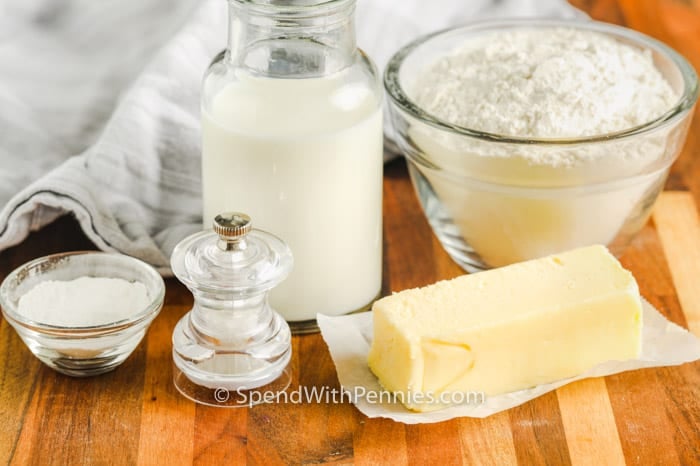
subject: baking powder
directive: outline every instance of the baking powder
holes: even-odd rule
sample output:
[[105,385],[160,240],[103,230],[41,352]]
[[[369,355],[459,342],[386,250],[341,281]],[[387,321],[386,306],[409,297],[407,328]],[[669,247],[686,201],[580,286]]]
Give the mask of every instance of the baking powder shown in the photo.
[[132,282],[117,278],[91,277],[84,276],[70,281],[45,281],[38,284],[19,299],[18,312],[26,318],[47,325],[83,327],[102,325],[126,319],[139,312],[145,310],[150,301],[146,287],[141,282]]

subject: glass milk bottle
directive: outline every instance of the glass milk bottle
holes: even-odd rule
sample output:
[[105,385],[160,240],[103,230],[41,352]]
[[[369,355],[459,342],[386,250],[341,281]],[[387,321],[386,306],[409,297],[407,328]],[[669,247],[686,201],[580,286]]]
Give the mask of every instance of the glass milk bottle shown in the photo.
[[210,225],[217,212],[235,210],[247,212],[261,229],[275,232],[288,243],[295,257],[295,267],[288,279],[270,294],[271,305],[300,333],[314,328],[316,313],[340,315],[367,307],[380,293],[382,262],[382,92],[376,70],[369,58],[356,47],[354,28],[355,0],[229,0],[230,24],[227,50],[217,57],[205,75],[202,98],[204,225]]

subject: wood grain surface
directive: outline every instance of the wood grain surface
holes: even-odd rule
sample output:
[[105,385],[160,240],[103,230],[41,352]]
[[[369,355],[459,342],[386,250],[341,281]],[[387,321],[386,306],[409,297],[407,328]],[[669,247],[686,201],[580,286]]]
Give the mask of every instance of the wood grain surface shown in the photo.
[[[669,368],[643,370],[575,383],[508,411],[485,419],[462,418],[431,425],[405,425],[382,419],[368,419],[348,403],[265,404],[249,409],[220,409],[196,405],[179,395],[172,384],[171,335],[175,323],[191,307],[192,297],[182,285],[169,278],[165,306],[138,349],[123,365],[109,374],[82,380],[60,375],[35,360],[6,321],[0,321],[0,464],[293,464],[382,464],[607,465],[624,464],[647,465],[700,464],[700,362]],[[700,119],[696,115],[683,154],[675,165],[652,219],[621,259],[636,276],[644,296],[671,320],[700,334],[700,223],[697,216],[700,199]],[[386,166],[384,186],[384,293],[422,285],[461,274],[433,236],[419,208],[402,160]],[[700,3],[696,0],[577,0],[572,3],[597,19],[626,25],[661,39],[683,54],[700,69]],[[25,261],[53,252],[93,248],[72,218],[64,217],[40,232],[32,234],[23,244],[0,253],[0,279]],[[293,337],[292,389],[300,386],[339,388],[332,361],[320,335]]]

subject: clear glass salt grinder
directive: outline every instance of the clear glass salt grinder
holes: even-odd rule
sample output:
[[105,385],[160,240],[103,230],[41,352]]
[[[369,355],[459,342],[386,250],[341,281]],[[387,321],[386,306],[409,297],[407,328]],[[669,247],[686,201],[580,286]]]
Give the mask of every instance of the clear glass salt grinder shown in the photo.
[[246,214],[229,212],[215,216],[212,230],[199,232],[184,239],[175,248],[171,257],[171,264],[174,275],[189,288],[195,299],[193,308],[176,325],[173,336],[174,384],[183,395],[199,403],[221,407],[248,406],[253,400],[250,390],[255,389],[278,394],[288,388],[291,378],[287,367],[291,356],[291,332],[285,320],[268,305],[267,292],[286,278],[292,268],[293,262],[291,251],[281,239],[269,233],[251,227],[251,219]]
[[270,293],[270,301],[298,334],[315,330],[316,313],[339,315],[366,308],[380,293],[382,266],[382,173],[383,167],[382,88],[375,68],[368,57],[356,47],[354,26],[355,0],[228,0],[230,15],[228,48],[214,60],[204,77],[202,99],[203,152],[202,161],[204,224],[209,224],[216,213],[233,208],[249,213],[260,228],[281,235],[294,253],[295,267],[287,280]]

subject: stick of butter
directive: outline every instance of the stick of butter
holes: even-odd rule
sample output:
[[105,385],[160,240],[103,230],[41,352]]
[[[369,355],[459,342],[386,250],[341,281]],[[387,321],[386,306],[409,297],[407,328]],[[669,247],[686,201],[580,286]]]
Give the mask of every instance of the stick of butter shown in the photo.
[[638,287],[634,277],[602,246],[590,246],[555,255],[436,283],[425,288],[406,290],[378,300],[373,306],[374,337],[368,359],[370,367],[385,389],[394,392],[407,408],[417,411],[428,411],[443,408],[451,393],[482,392],[488,396],[519,390],[577,375],[602,362],[635,358],[641,351],[642,311]]

